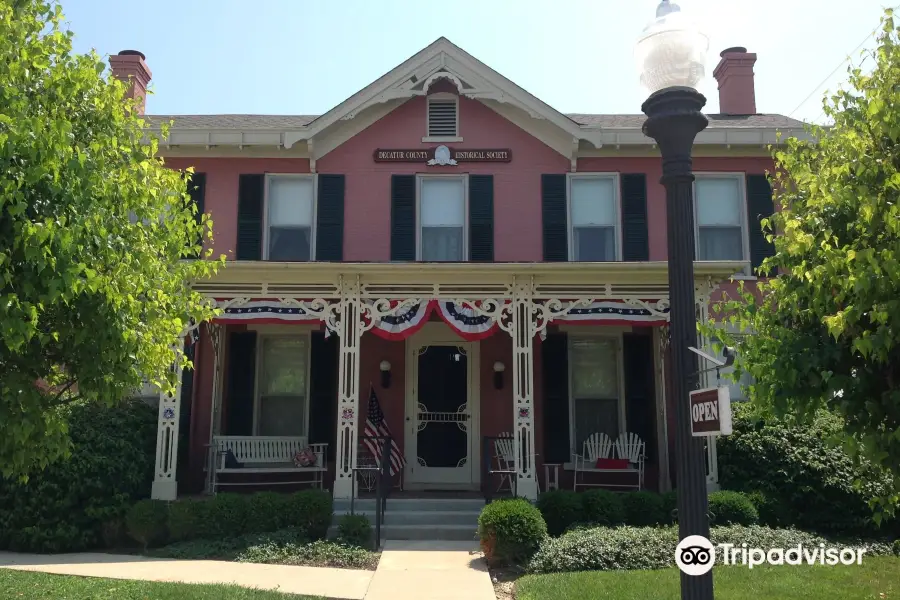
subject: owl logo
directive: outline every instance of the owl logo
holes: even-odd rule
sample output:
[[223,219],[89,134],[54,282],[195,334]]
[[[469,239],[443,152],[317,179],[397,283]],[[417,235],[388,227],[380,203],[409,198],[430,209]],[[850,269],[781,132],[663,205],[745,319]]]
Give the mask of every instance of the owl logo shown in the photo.
[[430,166],[455,166],[458,164],[456,160],[452,158],[450,149],[444,145],[440,145],[435,150],[434,158],[426,162]]

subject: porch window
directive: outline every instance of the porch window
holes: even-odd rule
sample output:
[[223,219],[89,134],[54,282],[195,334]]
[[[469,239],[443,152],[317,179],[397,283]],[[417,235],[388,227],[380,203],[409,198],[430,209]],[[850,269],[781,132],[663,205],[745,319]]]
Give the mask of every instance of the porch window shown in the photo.
[[746,227],[744,194],[742,177],[735,175],[699,175],[694,184],[697,247],[697,256],[699,260],[745,260]]
[[584,441],[594,433],[605,433],[614,441],[623,429],[624,411],[623,395],[621,391],[620,364],[620,342],[618,337],[606,336],[576,337],[570,335],[569,354],[571,393],[570,439],[574,441],[574,452],[581,453]]
[[260,349],[257,368],[258,394],[256,413],[256,434],[263,436],[301,436],[307,434],[308,412],[308,388],[307,381],[309,336],[279,335],[260,336]]
[[569,182],[570,214],[571,231],[570,236],[571,259],[575,261],[600,262],[617,260],[618,252],[618,242],[617,223],[619,223],[615,175],[599,176],[571,177]]
[[464,177],[421,177],[419,191],[420,214],[419,248],[420,259],[424,261],[443,261],[460,262],[466,260],[466,189]]
[[314,202],[314,178],[307,176],[285,175],[270,175],[267,180],[266,197],[267,208],[266,241],[267,260],[278,261],[312,261]]

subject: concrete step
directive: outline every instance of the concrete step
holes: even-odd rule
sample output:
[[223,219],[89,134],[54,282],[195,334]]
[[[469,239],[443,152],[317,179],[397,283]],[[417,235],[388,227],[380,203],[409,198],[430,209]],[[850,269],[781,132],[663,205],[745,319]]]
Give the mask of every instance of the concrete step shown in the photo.
[[[397,511],[405,512],[410,511],[437,511],[441,512],[452,511],[480,512],[485,504],[483,499],[435,498],[388,498],[386,504],[386,512]],[[359,499],[354,502],[354,508],[355,512],[366,511],[375,512],[375,499]],[[336,500],[334,504],[334,514],[345,514],[350,512],[350,500]]]
[[476,527],[468,525],[450,525],[432,526],[410,525],[384,525],[382,529],[382,539],[387,540],[441,540],[474,541],[476,537]]
[[[432,511],[386,510],[384,517],[384,525],[412,525],[431,526],[454,525],[468,525],[473,527],[477,526],[479,511]],[[356,514],[366,516],[374,526],[375,520],[375,510],[364,511],[356,509]],[[343,514],[335,512],[332,524],[336,525]]]

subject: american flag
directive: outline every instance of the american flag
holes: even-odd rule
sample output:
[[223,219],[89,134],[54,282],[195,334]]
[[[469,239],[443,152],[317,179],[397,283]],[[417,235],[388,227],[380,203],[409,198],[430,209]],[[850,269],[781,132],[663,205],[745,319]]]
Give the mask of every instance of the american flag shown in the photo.
[[394,439],[386,422],[373,386],[370,386],[370,393],[367,419],[364,431],[366,438],[362,441],[376,459],[378,465],[381,464],[382,449],[384,440],[369,439],[378,436],[391,436],[390,467],[391,477],[401,470],[407,464],[398,445]]

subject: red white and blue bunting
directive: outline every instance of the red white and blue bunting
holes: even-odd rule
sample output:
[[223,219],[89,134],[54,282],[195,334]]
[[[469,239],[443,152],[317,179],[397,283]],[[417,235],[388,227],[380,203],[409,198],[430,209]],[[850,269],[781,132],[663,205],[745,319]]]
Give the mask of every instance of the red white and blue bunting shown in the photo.
[[609,301],[598,301],[586,306],[572,309],[565,315],[553,321],[576,325],[625,325],[662,326],[668,324],[668,307],[655,307],[656,301],[646,301],[646,306],[618,301],[607,300]]
[[219,305],[224,306],[223,313],[215,318],[213,322],[222,323],[240,323],[273,324],[289,322],[319,322],[319,316],[308,312],[300,306],[290,304],[274,299],[255,299],[243,303],[229,305],[228,301],[220,301]]
[[394,316],[387,316],[380,318],[372,329],[373,334],[388,340],[400,340],[405,339],[420,329],[429,319],[432,312],[437,311],[442,320],[461,337],[468,341],[475,341],[483,339],[493,334],[499,326],[491,317],[478,314],[472,307],[445,300],[431,300],[411,306]]

